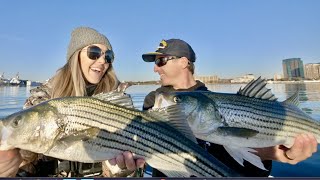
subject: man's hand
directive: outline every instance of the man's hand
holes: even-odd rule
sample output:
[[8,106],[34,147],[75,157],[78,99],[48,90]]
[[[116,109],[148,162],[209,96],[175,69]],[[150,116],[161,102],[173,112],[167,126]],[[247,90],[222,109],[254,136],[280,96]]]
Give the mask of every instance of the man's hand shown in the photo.
[[[133,172],[139,168],[144,168],[145,160],[141,158],[135,160],[132,153],[128,151],[126,151],[121,154],[120,154],[115,158],[111,159],[106,162],[104,162],[105,165],[103,170],[105,175],[110,177],[110,176],[114,177],[123,177],[133,173]],[[108,169],[110,174],[108,175],[106,169]]]
[[22,159],[18,149],[12,149],[14,150],[0,151],[0,177],[15,177],[18,171],[20,163],[21,165]]
[[314,135],[308,134],[299,134],[295,139],[293,146],[290,148],[288,148],[282,145],[278,145],[273,147],[259,148],[256,149],[258,154],[262,160],[275,160],[280,162],[292,164],[293,165],[298,163],[312,156],[313,153],[317,152],[317,146],[318,144],[316,139]]

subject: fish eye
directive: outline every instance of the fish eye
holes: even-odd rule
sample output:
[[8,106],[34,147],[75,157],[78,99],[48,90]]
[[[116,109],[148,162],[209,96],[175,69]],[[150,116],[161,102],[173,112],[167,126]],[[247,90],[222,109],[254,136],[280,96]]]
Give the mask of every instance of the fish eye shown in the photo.
[[177,103],[181,102],[180,98],[176,96],[174,98],[173,96],[173,100],[176,104]]
[[20,115],[18,116],[16,116],[13,121],[12,123],[13,127],[17,127],[20,123],[22,119],[22,116]]

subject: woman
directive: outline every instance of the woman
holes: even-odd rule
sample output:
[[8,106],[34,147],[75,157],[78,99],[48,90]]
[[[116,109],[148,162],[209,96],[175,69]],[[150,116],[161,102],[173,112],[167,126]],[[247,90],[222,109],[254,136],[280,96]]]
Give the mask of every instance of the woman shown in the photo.
[[[25,102],[24,109],[49,99],[70,96],[91,96],[103,92],[108,92],[118,88],[119,82],[114,71],[112,64],[114,57],[111,44],[107,38],[92,28],[86,27],[79,27],[72,32],[67,54],[67,61],[65,65],[57,71],[56,75],[45,84],[31,91],[31,95]],[[7,151],[0,151],[0,176],[5,177],[9,176],[14,177],[18,171],[18,176],[59,176],[61,177],[90,175],[95,176],[101,174],[101,163],[95,164],[64,161],[59,161],[56,159],[20,150],[15,149]],[[104,174],[110,176],[110,174],[107,170]],[[19,155],[21,154],[23,158]]]

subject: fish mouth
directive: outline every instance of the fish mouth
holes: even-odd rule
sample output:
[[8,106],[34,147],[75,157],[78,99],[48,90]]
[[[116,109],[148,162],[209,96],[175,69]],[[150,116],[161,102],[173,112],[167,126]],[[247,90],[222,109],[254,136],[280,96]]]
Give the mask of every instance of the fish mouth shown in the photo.
[[14,147],[8,144],[8,140],[13,132],[13,130],[12,129],[7,127],[8,126],[5,126],[3,119],[0,119],[0,151],[3,150],[13,149]]
[[170,96],[169,97],[169,93],[160,93],[156,94],[154,106],[154,108],[162,108],[167,107],[172,105],[176,105],[176,103],[172,101],[169,100]]

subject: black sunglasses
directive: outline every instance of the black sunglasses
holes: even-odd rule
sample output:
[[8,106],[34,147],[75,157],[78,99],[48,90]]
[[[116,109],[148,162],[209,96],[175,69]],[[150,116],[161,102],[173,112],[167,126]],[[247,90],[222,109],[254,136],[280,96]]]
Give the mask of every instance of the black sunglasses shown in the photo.
[[169,60],[172,60],[182,58],[180,57],[172,56],[168,56],[166,57],[162,57],[155,59],[155,64],[159,67],[166,65]]
[[92,45],[94,46],[89,46],[86,51],[87,51],[87,56],[92,60],[96,60],[100,58],[100,57],[104,55],[105,62],[108,63],[112,63],[114,60],[114,54],[112,50],[108,50],[104,52],[97,46],[96,46]]

